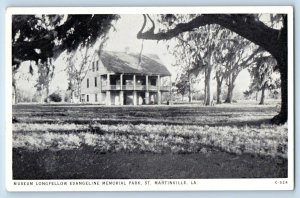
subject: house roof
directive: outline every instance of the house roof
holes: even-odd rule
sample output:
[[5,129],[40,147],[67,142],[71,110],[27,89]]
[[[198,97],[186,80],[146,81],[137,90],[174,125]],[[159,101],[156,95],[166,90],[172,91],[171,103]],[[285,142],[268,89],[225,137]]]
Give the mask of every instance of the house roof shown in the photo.
[[101,55],[101,60],[104,66],[109,72],[120,73],[141,74],[156,75],[167,76],[171,76],[171,74],[167,68],[166,67],[166,66],[161,63],[158,56],[149,54],[142,55],[141,62],[139,65],[139,54],[137,53],[115,52],[108,51],[104,51]]

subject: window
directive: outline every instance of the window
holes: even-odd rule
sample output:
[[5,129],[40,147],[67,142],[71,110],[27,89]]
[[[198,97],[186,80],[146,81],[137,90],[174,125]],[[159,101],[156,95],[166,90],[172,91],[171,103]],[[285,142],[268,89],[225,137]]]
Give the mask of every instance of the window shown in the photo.
[[98,100],[97,94],[95,94],[95,102],[99,101]]
[[94,80],[95,84],[95,87],[97,87],[97,78],[96,76]]
[[87,102],[89,102],[89,95],[87,95]]
[[89,79],[87,77],[87,88],[89,88]]
[[96,69],[98,72],[99,68],[99,61],[97,59],[96,64]]
[[93,61],[92,63],[92,70],[94,73],[95,70],[95,66]]

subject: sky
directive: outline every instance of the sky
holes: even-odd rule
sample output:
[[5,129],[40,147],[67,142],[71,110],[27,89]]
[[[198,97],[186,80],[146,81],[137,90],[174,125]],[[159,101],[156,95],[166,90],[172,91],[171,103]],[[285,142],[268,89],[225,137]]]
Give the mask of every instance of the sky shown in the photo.
[[[112,51],[125,51],[125,48],[129,48],[129,52],[139,53],[141,49],[143,41],[143,53],[148,54],[157,54],[163,64],[168,68],[172,75],[172,81],[174,82],[176,78],[178,71],[176,67],[172,66],[175,62],[175,58],[172,54],[168,52],[167,47],[167,42],[163,41],[143,40],[137,39],[137,34],[141,27],[143,23],[143,15],[130,15],[121,15],[120,19],[114,23],[115,30],[111,30],[109,33],[109,38],[103,50]],[[54,76],[50,85],[50,93],[60,89],[62,90],[66,90],[68,86],[67,76],[65,70],[67,64],[65,60],[66,58],[64,53],[59,58],[54,61],[55,69]],[[18,84],[18,86],[20,89],[29,91],[30,93],[34,92],[35,88],[33,87],[36,83],[37,76],[30,76],[29,72],[29,61],[23,63],[22,69],[20,71],[22,77]],[[234,93],[245,91],[249,86],[250,82],[250,76],[247,70],[243,70],[237,78]],[[216,83],[213,79],[212,88],[214,92],[216,89]],[[201,90],[204,88],[200,85],[196,89]],[[97,42],[94,47],[95,50],[99,44]],[[34,67],[35,71],[38,69]],[[226,88],[224,85],[224,91]]]

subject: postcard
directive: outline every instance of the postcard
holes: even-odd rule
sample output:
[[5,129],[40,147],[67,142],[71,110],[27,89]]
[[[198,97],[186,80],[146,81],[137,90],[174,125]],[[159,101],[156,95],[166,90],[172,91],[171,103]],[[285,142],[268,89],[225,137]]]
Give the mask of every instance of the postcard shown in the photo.
[[222,6],[218,7],[9,7],[6,11],[6,186],[8,191],[198,191],[237,190],[294,190],[294,65],[293,6]]

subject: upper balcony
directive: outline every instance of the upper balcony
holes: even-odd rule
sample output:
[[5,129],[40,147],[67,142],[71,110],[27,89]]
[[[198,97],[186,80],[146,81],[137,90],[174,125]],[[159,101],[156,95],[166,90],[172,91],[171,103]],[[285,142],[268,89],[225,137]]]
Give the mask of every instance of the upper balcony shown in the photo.
[[148,85],[148,90],[146,86],[147,85],[136,85],[134,88],[134,85],[102,85],[102,91],[118,91],[122,90],[129,91],[148,91],[159,91],[157,90],[164,91],[170,91],[171,87],[169,86],[163,86],[157,87],[159,86]]
[[161,77],[159,75],[155,76],[142,75],[116,74],[106,74],[100,76],[101,86],[101,90],[104,91],[111,91],[109,90],[116,91],[122,91],[120,90],[129,91],[150,91],[154,92],[161,91],[170,91],[172,87],[168,86],[163,86],[161,85],[166,83],[162,83]]

